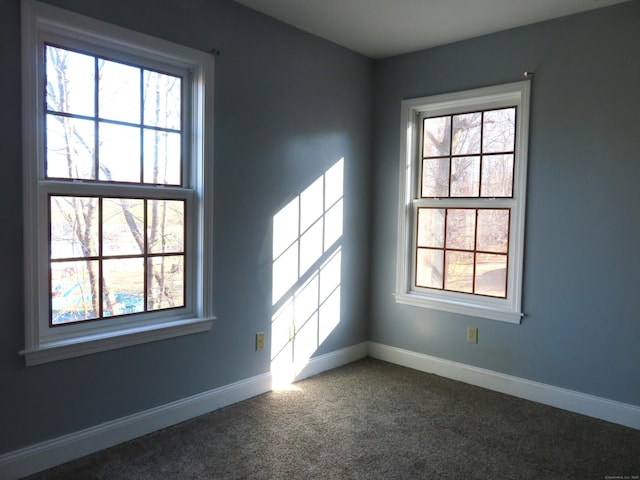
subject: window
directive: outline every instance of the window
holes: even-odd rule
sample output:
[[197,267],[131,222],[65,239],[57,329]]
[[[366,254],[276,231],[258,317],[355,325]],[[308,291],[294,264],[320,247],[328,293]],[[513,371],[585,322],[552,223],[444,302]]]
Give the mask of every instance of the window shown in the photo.
[[23,353],[29,365],[186,334],[209,330],[212,322],[211,235],[211,122],[212,56],[30,0],[23,0],[24,154],[26,292],[26,345]]
[[529,97],[530,81],[403,101],[402,112],[398,262],[396,300],[401,303],[505,321],[519,323],[522,316],[520,309],[523,256]]

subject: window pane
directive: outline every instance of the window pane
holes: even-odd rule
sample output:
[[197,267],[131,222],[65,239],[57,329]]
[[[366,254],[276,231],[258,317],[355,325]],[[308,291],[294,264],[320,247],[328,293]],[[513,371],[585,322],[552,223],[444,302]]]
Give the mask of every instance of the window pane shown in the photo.
[[416,275],[416,286],[421,287],[443,289],[443,266],[444,252],[441,250],[436,250],[420,248],[417,252]]
[[506,298],[507,255],[478,254],[476,257],[476,274],[475,289],[477,294]]
[[483,156],[482,165],[482,176],[481,197],[511,197],[513,190],[513,176],[514,154],[507,154],[505,155],[491,155]]
[[181,134],[175,133],[144,129],[144,183],[172,185],[181,185]]
[[447,232],[446,249],[453,249],[473,250],[475,243],[475,233],[476,209],[448,209],[447,214]]
[[507,253],[508,249],[509,231],[509,209],[479,209],[477,219],[478,224],[477,245],[477,251],[500,253]]
[[51,111],[90,116],[94,116],[95,94],[95,57],[47,45],[45,48],[46,52],[46,107]]
[[181,126],[181,78],[170,75],[145,70],[143,74],[144,110],[144,125],[180,130]]
[[93,121],[48,114],[46,118],[46,175],[50,178],[66,178],[95,180],[94,167],[95,131]]
[[98,63],[99,69],[99,118],[139,124],[141,120],[140,115],[140,69],[138,68],[106,60],[99,59]]
[[99,268],[98,261],[74,261],[70,262],[54,262],[50,263],[51,273],[51,324],[55,325],[98,318],[99,314],[98,295],[98,284]]
[[514,150],[515,130],[515,108],[508,108],[506,109],[488,111],[484,113],[483,128],[483,152],[487,153],[494,152],[510,152]]
[[423,157],[447,156],[450,154],[451,126],[451,116],[444,116],[446,117],[428,118],[424,120],[424,129]]
[[451,197],[477,197],[479,193],[480,167],[480,156],[462,157],[452,159],[451,186]]
[[445,230],[444,226],[445,218],[445,209],[423,208],[418,208],[418,233],[417,246],[421,247],[444,248],[444,236]]
[[103,198],[102,225],[103,255],[136,255],[142,253],[144,244],[144,201],[140,199]]
[[154,257],[149,259],[148,269],[150,277],[149,281],[150,287],[148,293],[148,310],[157,310],[184,306],[184,290],[185,286],[184,275],[184,256],[180,255],[170,256]]
[[103,261],[103,316],[106,317],[140,312],[144,311],[144,262],[143,258],[128,258],[126,259],[111,259]]
[[474,254],[471,252],[446,251],[446,264],[445,289],[459,292],[472,293],[473,289],[473,280]]
[[453,127],[452,150],[452,155],[461,155],[476,154],[480,153],[481,125],[482,114],[479,112],[466,114],[456,115],[453,118]]
[[148,253],[157,253],[184,252],[184,202],[173,200],[150,200],[147,201],[148,241]]
[[422,166],[422,197],[449,197],[449,168],[450,162],[449,158],[435,158],[433,159],[424,159]]
[[99,203],[97,198],[82,197],[50,196],[50,259],[97,256],[99,237],[98,230],[98,213]]
[[100,167],[99,180],[140,183],[140,128],[101,123],[99,127],[100,144],[99,151]]

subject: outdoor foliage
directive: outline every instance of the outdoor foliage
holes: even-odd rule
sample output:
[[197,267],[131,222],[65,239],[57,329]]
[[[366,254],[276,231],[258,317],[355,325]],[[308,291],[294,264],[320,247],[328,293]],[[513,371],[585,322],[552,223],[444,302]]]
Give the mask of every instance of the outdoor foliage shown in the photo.
[[181,78],[175,76],[49,45],[45,46],[46,73],[46,177],[70,185],[78,181],[130,187],[131,195],[81,195],[62,193],[49,195],[51,315],[50,322],[55,325],[184,306],[185,227],[186,201],[178,198],[150,198],[137,186],[154,185],[180,186],[182,182]]
[[[421,198],[510,198],[513,193],[513,180],[515,137],[515,107],[510,108],[426,118],[423,125]],[[508,251],[510,212],[508,208],[469,208],[461,206],[460,208],[444,208],[422,207],[417,210],[417,241],[416,286],[506,298],[506,278],[508,263]]]

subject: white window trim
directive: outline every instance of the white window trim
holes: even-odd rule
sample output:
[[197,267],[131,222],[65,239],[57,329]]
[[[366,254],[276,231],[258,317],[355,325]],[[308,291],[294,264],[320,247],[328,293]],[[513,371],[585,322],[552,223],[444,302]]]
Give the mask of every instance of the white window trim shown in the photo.
[[[212,256],[213,222],[211,211],[213,200],[213,55],[142,34],[32,0],[22,0],[23,143],[24,233],[25,279],[25,348],[21,352],[28,366],[209,330],[213,322],[213,260]],[[63,335],[55,335],[49,326],[43,327],[42,318],[48,316],[47,241],[47,223],[42,207],[42,195],[48,182],[44,180],[43,154],[43,76],[42,44],[47,38],[67,38],[77,43],[92,45],[179,67],[190,71],[193,84],[190,102],[191,127],[190,146],[192,162],[187,170],[190,194],[196,197],[196,212],[189,212],[191,244],[187,268],[196,269],[191,288],[187,292],[192,308],[179,309],[177,314],[170,311],[136,317],[124,317],[112,322],[89,322],[61,327],[68,332]],[[90,191],[97,192],[100,188],[96,186]]]
[[[404,100],[401,106],[401,151],[400,156],[397,267],[395,299],[398,303],[519,324],[523,316],[521,309],[525,216],[526,184],[530,93],[530,80],[447,94]],[[413,278],[415,249],[414,216],[414,202],[418,196],[419,155],[420,119],[423,115],[435,116],[504,107],[516,105],[517,109],[514,181],[514,199],[479,199],[471,201],[480,206],[508,206],[512,211],[510,228],[509,265],[507,284],[507,298],[503,299],[432,289],[415,288]],[[442,207],[456,205],[446,199],[441,199]]]

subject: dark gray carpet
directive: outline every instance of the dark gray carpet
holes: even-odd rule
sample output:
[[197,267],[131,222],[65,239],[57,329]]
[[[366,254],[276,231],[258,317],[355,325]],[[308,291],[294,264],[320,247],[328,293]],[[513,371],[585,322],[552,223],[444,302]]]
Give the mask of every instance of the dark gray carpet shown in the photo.
[[533,479],[638,479],[640,475],[640,431],[612,424],[368,358],[297,383],[297,390],[267,393],[162,431],[146,436],[32,476],[30,480],[73,479],[367,479]]

